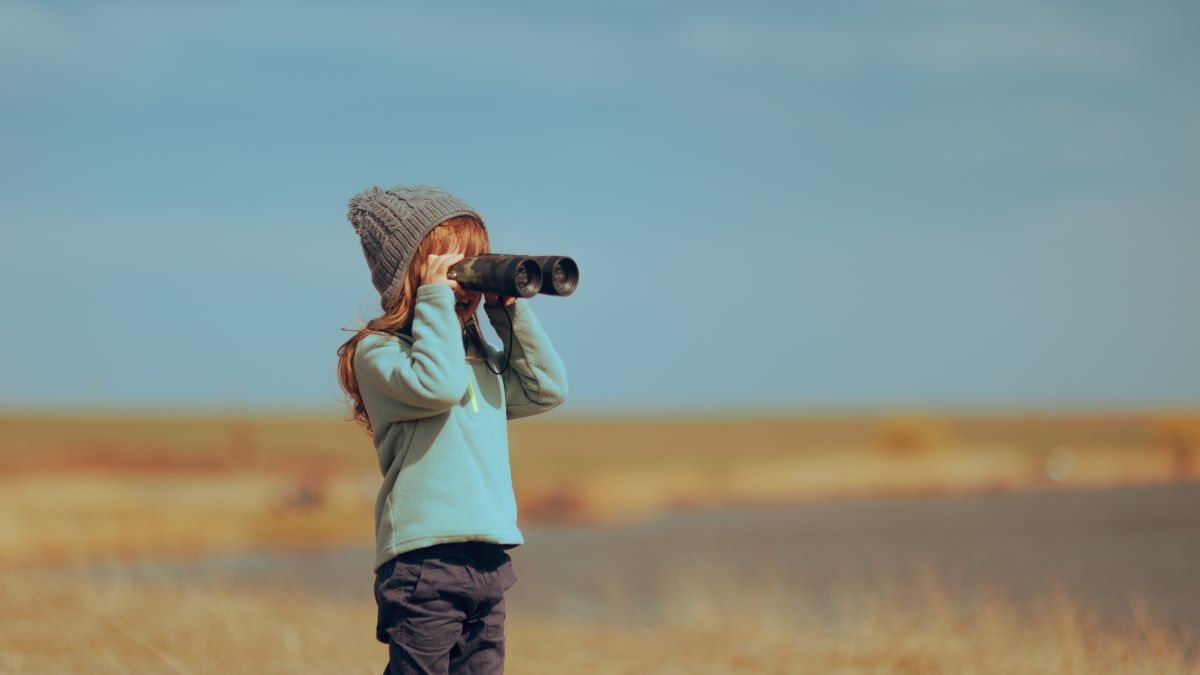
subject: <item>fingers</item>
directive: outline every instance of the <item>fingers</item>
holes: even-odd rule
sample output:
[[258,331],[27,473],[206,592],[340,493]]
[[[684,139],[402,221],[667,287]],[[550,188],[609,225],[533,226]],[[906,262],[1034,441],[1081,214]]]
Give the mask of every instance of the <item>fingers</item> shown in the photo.
[[518,299],[514,296],[504,296],[497,294],[486,293],[484,296],[485,305],[500,307],[498,306],[510,306]]
[[431,253],[427,258],[425,272],[424,270],[423,279],[424,283],[430,283],[438,278],[439,256]]
[[430,254],[428,258],[429,268],[429,272],[438,276],[444,276],[449,267],[465,257],[465,254],[458,252],[443,254]]
[[441,272],[444,276],[451,266],[461,260],[466,256],[462,253],[451,253],[441,256],[440,261],[442,266],[441,268]]
[[425,268],[422,274],[422,283],[442,283],[457,291],[458,287],[457,282],[448,278],[447,274],[450,267],[465,257],[465,253],[457,252],[442,254],[429,254],[426,261]]

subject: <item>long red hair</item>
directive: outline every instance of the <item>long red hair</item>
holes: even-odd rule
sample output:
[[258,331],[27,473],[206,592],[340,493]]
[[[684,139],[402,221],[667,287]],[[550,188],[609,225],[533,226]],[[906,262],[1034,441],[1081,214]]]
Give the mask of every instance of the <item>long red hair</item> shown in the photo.
[[420,275],[424,262],[430,254],[442,254],[458,248],[468,257],[490,253],[490,242],[485,228],[481,222],[472,216],[458,216],[445,221],[430,231],[420,243],[406,271],[402,289],[395,303],[380,316],[355,329],[342,328],[356,333],[337,349],[338,360],[337,375],[340,386],[346,394],[352,407],[353,419],[362,424],[368,432],[374,432],[359,390],[353,364],[358,343],[371,332],[395,333],[399,332],[410,333],[415,309],[415,293],[420,284]]

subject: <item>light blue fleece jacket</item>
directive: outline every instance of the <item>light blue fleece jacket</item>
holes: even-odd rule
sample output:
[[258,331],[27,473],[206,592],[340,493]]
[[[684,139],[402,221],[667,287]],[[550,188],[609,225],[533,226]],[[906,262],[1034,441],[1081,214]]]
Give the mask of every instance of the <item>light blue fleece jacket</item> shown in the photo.
[[487,341],[486,350],[492,370],[482,360],[467,361],[452,288],[441,283],[418,286],[411,336],[378,332],[367,335],[358,345],[354,358],[355,375],[373,430],[373,440],[383,478],[375,509],[376,541],[375,570],[399,553],[439,543],[478,540],[513,546],[525,543],[519,528],[508,453],[507,421],[544,412],[564,402],[567,392],[566,368],[540,325],[527,299],[521,297],[510,307],[513,344],[509,345],[509,321],[503,308],[485,306],[485,312],[511,355],[511,366],[501,376],[491,371],[503,368],[504,353]]

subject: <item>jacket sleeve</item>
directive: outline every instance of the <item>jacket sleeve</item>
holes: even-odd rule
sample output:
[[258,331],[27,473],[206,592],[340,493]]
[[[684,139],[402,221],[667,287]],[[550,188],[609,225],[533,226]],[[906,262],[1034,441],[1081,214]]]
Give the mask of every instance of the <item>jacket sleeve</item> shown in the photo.
[[454,310],[455,297],[451,287],[441,284],[429,284],[418,287],[412,329],[412,344],[398,337],[373,342],[369,347],[356,353],[356,377],[364,397],[391,420],[402,421],[435,415],[449,410],[461,400],[468,385],[460,325]]
[[[502,340],[504,349],[509,355],[511,365],[503,374],[504,381],[507,419],[514,419],[538,414],[550,410],[565,401],[567,394],[567,378],[565,365],[542,328],[526,298],[520,298],[507,309],[512,316],[511,323],[503,307],[484,306],[493,327]],[[513,344],[509,343],[511,326]],[[499,359],[503,368],[503,355]]]

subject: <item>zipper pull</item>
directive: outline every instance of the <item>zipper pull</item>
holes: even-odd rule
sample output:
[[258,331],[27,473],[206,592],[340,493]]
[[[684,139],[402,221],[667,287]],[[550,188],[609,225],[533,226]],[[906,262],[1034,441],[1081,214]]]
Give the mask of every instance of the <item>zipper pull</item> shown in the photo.
[[475,389],[473,385],[473,379],[468,372],[468,384],[470,393],[470,397],[473,410],[477,414],[479,411],[476,396]]

